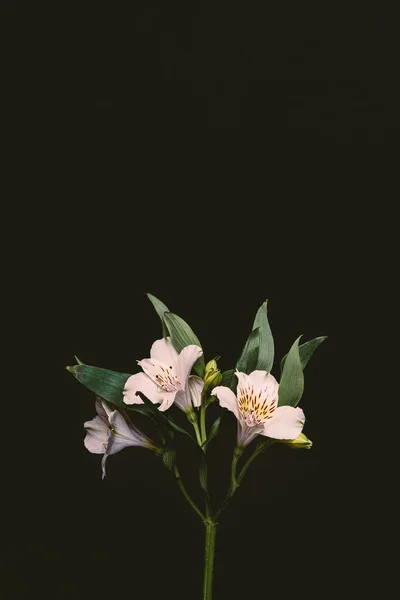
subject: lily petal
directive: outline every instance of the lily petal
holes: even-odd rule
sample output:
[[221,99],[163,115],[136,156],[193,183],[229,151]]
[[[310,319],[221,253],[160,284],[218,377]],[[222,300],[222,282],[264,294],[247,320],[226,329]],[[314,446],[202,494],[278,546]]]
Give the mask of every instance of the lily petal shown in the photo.
[[151,348],[150,353],[151,358],[157,360],[166,365],[171,366],[176,368],[178,361],[179,355],[172,343],[169,337],[163,338],[154,342]]
[[201,394],[204,386],[204,382],[200,377],[194,376],[190,376],[188,380],[188,384],[185,390],[178,391],[175,397],[174,402],[180,409],[186,412],[193,410],[193,407],[199,407],[201,404]]
[[221,406],[233,412],[237,419],[239,420],[239,411],[238,406],[237,399],[235,395],[231,389],[225,386],[217,386],[212,390],[211,395],[216,396]]
[[176,397],[177,393],[176,391],[172,392],[163,392],[163,397],[161,405],[157,408],[162,412],[163,412],[170,408],[174,402]]
[[153,380],[144,373],[141,372],[131,376],[125,384],[124,395],[123,399],[124,403],[129,405],[136,404],[142,404],[143,402],[141,398],[137,394],[137,392],[142,392],[152,403],[161,403],[164,399],[165,394]]
[[200,377],[196,376],[190,376],[188,380],[188,384],[190,395],[191,401],[194,407],[198,407],[201,406],[201,396],[204,386],[204,381]]
[[122,436],[129,440],[132,443],[129,445],[139,445],[146,444],[148,438],[142,433],[133,425],[128,423],[121,413],[117,409],[111,413],[110,418],[110,424],[115,434]]
[[106,476],[106,463],[108,456],[108,455],[106,452],[103,457],[101,462],[102,472],[102,478],[103,480]]
[[197,359],[203,354],[202,350],[199,346],[195,345],[190,345],[183,348],[178,358],[178,375],[182,384],[184,390],[185,389],[187,381],[193,366]]
[[263,397],[270,398],[274,397],[278,395],[278,391],[279,385],[277,381],[273,375],[265,371],[255,370],[247,377],[253,384],[255,389],[261,389],[265,390],[265,394],[263,394]]
[[238,445],[244,447],[248,445],[252,440],[263,432],[264,428],[262,425],[258,426],[248,426],[245,422],[240,420],[238,423],[237,441]]
[[110,416],[110,424],[112,428],[112,434],[111,434],[107,449],[107,454],[110,455],[114,454],[126,447],[131,446],[146,446],[147,438],[137,430],[136,430],[129,426],[119,411],[113,411]]
[[305,416],[303,411],[300,407],[295,408],[290,406],[282,406],[275,409],[273,416],[264,424],[264,429],[261,433],[266,436],[277,439],[293,440],[299,436],[303,428],[305,420]]
[[111,410],[108,406],[105,401],[100,398],[99,396],[96,396],[95,409],[101,419],[108,425],[109,421],[109,416],[111,412]]
[[[109,439],[110,433],[107,419],[107,423],[100,415],[90,421],[84,422],[84,427],[87,432],[84,441],[85,446],[89,452],[97,454],[102,454],[106,451]],[[97,402],[96,407],[97,409]]]

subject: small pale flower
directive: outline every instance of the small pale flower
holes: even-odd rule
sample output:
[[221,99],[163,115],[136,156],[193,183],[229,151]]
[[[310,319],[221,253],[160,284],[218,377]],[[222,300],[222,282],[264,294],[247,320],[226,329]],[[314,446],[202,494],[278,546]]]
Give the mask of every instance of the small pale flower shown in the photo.
[[133,375],[126,381],[123,400],[127,404],[144,403],[137,392],[143,393],[151,402],[159,404],[159,411],[165,411],[175,402],[180,409],[185,410],[193,404],[197,407],[198,397],[198,392],[200,384],[197,377],[190,377],[190,373],[195,362],[202,354],[201,348],[195,344],[187,346],[178,354],[169,337],[155,341],[151,348],[150,358],[137,361],[144,371]]
[[140,446],[155,449],[150,439],[133,426],[128,424],[120,412],[116,410],[111,410],[104,400],[97,399],[95,405],[98,416],[91,420],[84,423],[84,427],[87,432],[84,441],[85,447],[92,453],[103,454],[102,465],[103,479],[106,474],[105,468],[107,457],[118,452],[128,446]]
[[218,398],[220,405],[234,413],[238,421],[238,445],[243,447],[247,445],[258,435],[263,435],[275,439],[294,440],[301,434],[305,419],[302,409],[289,406],[278,407],[278,394],[279,384],[269,372],[256,370],[249,375],[236,370],[236,375],[238,379],[237,396],[229,388],[224,386],[215,387],[211,394]]

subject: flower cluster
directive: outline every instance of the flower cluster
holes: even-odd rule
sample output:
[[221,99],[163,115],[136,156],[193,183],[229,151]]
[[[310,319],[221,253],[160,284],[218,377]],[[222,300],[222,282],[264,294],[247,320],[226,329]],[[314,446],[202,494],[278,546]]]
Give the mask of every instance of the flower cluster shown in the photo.
[[[220,418],[215,422],[210,432],[207,431],[205,414],[208,406],[215,399],[237,419],[237,451],[242,452],[258,435],[268,439],[269,443],[280,441],[294,448],[310,448],[312,443],[302,432],[305,421],[304,411],[297,406],[303,391],[303,370],[314,351],[325,338],[316,338],[300,346],[298,339],[281,362],[281,383],[271,374],[274,358],[274,344],[267,317],[267,303],[263,304],[257,313],[252,331],[235,368],[221,373],[215,358],[205,364],[201,344],[191,329],[180,317],[169,312],[166,306],[154,296],[148,295],[162,321],[164,336],[152,344],[149,357],[136,361],[141,370],[131,376],[84,365],[80,360],[74,367],[67,367],[78,379],[97,394],[96,406],[97,416],[84,424],[86,432],[85,446],[92,453],[103,454],[102,469],[104,478],[107,457],[129,446],[145,447],[160,455],[171,457],[171,432],[179,431],[191,435],[177,426],[170,415],[176,407],[183,411],[194,428],[195,440],[203,451],[219,430]],[[153,442],[133,425],[130,418],[136,411],[143,412],[158,423],[161,440],[160,446]]]
[[[76,365],[67,368],[79,381],[96,394],[95,408],[98,416],[84,423],[85,434],[84,443],[89,452],[102,455],[102,477],[106,476],[106,462],[108,457],[130,446],[147,448],[160,457],[175,479],[184,497],[206,526],[206,560],[203,598],[211,600],[212,565],[216,527],[222,512],[242,480],[251,462],[272,444],[279,442],[292,448],[309,449],[313,445],[303,432],[305,417],[303,410],[298,406],[304,390],[304,370],[313,353],[326,337],[318,337],[299,345],[299,337],[280,362],[280,381],[271,372],[274,368],[274,342],[268,320],[266,301],[257,311],[252,330],[234,367],[221,373],[216,357],[205,363],[201,343],[188,324],[180,317],[170,312],[162,302],[153,296],[148,295],[162,322],[162,337],[152,344],[149,357],[136,361],[140,370],[133,374],[119,373],[84,364],[79,359]],[[207,477],[208,469],[207,458],[208,446],[221,431],[221,418],[223,408],[233,414],[237,424],[237,439],[232,458],[230,485],[222,506],[214,511]],[[186,435],[196,445],[199,453],[199,481],[204,494],[204,511],[196,504],[186,490],[177,466],[175,441],[177,435]],[[138,413],[150,419],[158,439],[154,441],[132,423]],[[188,429],[181,428],[175,421],[173,412],[178,409],[184,412],[190,425]],[[242,455],[249,452],[248,447],[257,438],[251,455],[242,463]],[[217,417],[212,424],[206,419],[217,412]],[[215,403],[208,416],[206,410]]]

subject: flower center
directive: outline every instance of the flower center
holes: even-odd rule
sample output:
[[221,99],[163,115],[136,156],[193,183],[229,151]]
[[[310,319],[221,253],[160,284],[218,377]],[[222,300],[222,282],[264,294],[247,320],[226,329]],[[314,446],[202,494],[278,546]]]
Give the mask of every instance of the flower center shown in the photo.
[[244,387],[238,388],[238,405],[242,417],[246,423],[250,427],[264,423],[271,418],[276,408],[277,399],[268,399],[267,388],[256,390],[250,384]]
[[182,390],[182,385],[179,378],[175,373],[173,367],[160,364],[158,364],[153,375],[154,379],[161,389],[167,392],[173,392],[177,391]]

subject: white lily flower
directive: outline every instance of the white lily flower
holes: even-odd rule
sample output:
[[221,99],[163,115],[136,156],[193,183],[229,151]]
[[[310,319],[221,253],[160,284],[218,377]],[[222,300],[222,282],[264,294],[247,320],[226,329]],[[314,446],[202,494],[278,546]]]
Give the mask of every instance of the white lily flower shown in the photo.
[[178,354],[169,337],[155,341],[151,348],[150,358],[137,361],[144,371],[133,375],[126,381],[123,401],[130,405],[143,402],[137,392],[143,393],[151,402],[160,404],[159,411],[165,411],[175,402],[182,410],[186,410],[191,402],[198,402],[198,394],[199,382],[197,377],[190,378],[190,373],[195,362],[202,354],[201,348],[196,345],[188,345]]
[[236,375],[238,379],[237,397],[229,387],[222,386],[216,387],[212,392],[218,399],[221,406],[226,408],[235,414],[238,421],[238,446],[246,447],[257,435],[262,435],[276,439],[295,440],[302,431],[305,420],[304,412],[299,407],[284,406],[278,407],[278,394],[279,384],[271,374],[265,371],[256,370],[249,375],[236,370]]
[[84,423],[84,427],[87,432],[84,442],[85,447],[92,453],[99,454],[103,454],[102,464],[103,480],[106,474],[105,465],[108,456],[116,453],[128,446],[140,446],[152,449],[154,447],[150,439],[133,426],[128,424],[120,412],[116,410],[111,411],[105,401],[97,399],[95,405],[98,416],[91,420]]

